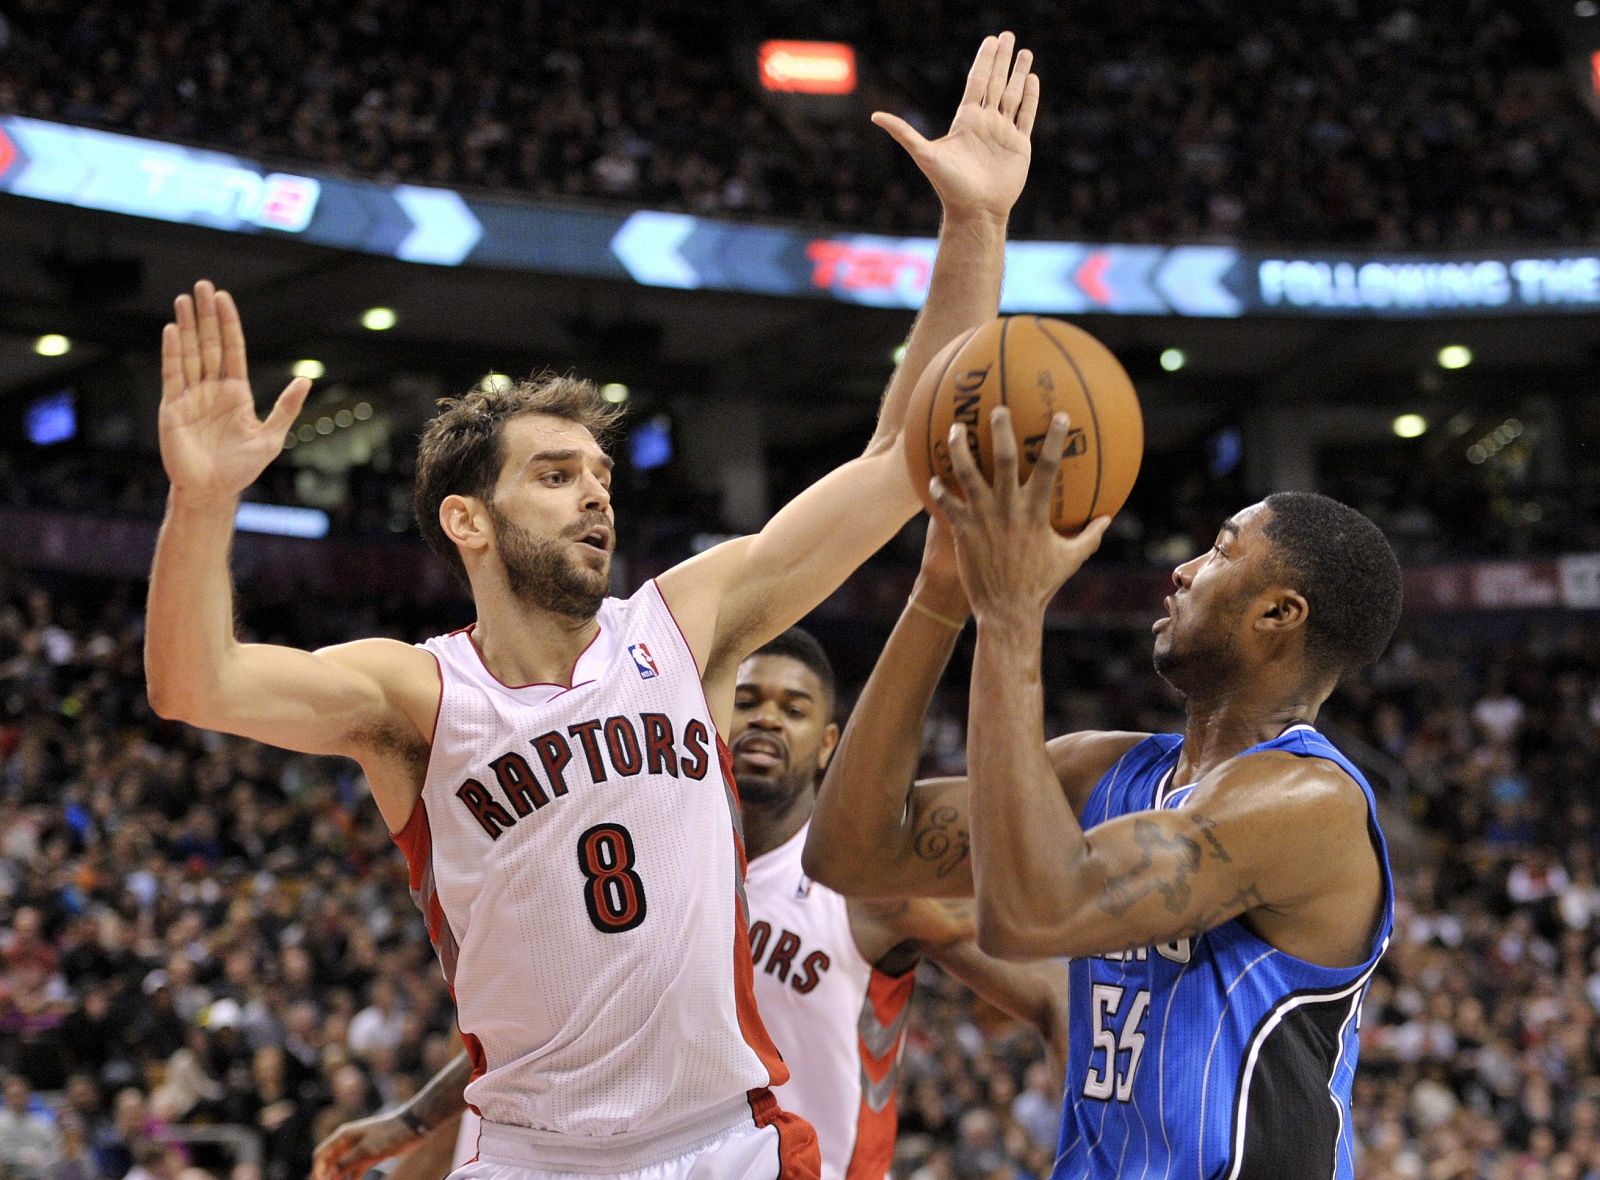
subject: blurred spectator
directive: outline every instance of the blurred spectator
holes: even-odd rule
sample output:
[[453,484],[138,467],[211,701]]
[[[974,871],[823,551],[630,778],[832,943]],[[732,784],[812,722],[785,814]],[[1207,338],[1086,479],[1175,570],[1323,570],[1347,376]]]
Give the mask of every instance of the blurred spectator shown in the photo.
[[[955,0],[888,1],[805,9],[802,30],[790,5],[754,6],[730,22],[722,7],[693,0],[624,0],[604,8],[491,2],[442,8],[417,0],[343,6],[221,4],[201,18],[162,0],[32,0],[11,11],[9,38],[0,33],[0,109],[220,147],[265,159],[398,181],[509,189],[549,198],[583,197],[697,212],[802,218],[901,233],[933,229],[938,206],[910,162],[862,117],[869,105],[898,109],[930,136],[940,132],[929,117],[959,93],[970,49],[1000,24],[991,8]],[[1517,241],[1591,241],[1600,227],[1600,135],[1563,70],[1558,43],[1536,6],[1491,0],[1415,6],[1402,0],[1295,0],[1271,4],[1197,0],[1179,20],[1162,0],[1085,0],[1066,18],[1050,0],[1017,0],[1004,19],[1037,54],[1046,97],[1034,135],[1040,168],[1012,223],[1019,235],[1099,240],[1239,239],[1434,247]],[[762,37],[799,34],[846,40],[857,48],[864,89],[843,123],[816,122],[765,99],[754,83],[750,47]]]
[[8,1165],[28,1180],[43,1180],[60,1157],[60,1138],[54,1121],[46,1111],[34,1108],[31,1091],[27,1079],[17,1074],[8,1074],[0,1085],[3,1090],[3,1103],[0,1107],[0,1165]]

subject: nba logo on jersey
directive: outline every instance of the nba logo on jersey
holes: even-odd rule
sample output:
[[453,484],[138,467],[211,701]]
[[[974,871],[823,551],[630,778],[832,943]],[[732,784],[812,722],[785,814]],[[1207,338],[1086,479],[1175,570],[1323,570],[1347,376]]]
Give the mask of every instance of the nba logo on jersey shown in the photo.
[[641,680],[649,680],[655,678],[659,675],[659,670],[646,644],[642,643],[629,644],[628,650],[634,661]]
[[813,884],[812,879],[802,873],[797,883],[794,896],[796,900],[803,900],[809,897],[811,893]]

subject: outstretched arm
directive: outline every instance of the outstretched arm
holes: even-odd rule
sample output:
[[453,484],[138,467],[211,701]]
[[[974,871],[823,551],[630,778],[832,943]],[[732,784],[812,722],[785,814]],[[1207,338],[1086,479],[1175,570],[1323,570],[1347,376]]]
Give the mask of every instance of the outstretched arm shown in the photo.
[[1006,220],[1026,178],[1039,86],[1027,50],[1012,60],[1013,37],[986,38],[974,62],[950,133],[930,143],[897,117],[879,112],[873,119],[904,146],[938,191],[945,211],[928,297],[908,340],[907,355],[890,382],[874,435],[864,454],[826,476],[781,510],[760,533],[726,543],[663,574],[660,584],[707,679],[730,674],[744,656],[804,616],[902,527],[919,506],[907,477],[899,443],[906,405],[919,376],[942,346],[997,314],[1003,264]]
[[996,1008],[1038,1030],[1052,1074],[1058,1086],[1063,1086],[1069,1045],[1068,973],[1063,963],[1051,959],[1024,963],[1003,961],[983,952],[974,938],[926,953],[933,962]]
[[876,963],[894,948],[912,948],[1003,1012],[1036,1028],[1043,1040],[1049,1061],[1058,1081],[1064,1074],[1068,1037],[1067,1011],[1068,981],[1065,967],[1058,962],[1008,963],[992,957],[978,948],[974,936],[974,908],[972,902],[913,899],[893,901],[850,901],[852,931],[863,954]]
[[[145,649],[147,688],[153,709],[163,716],[305,752],[356,755],[356,733],[411,731],[400,742],[423,740],[421,707],[408,707],[393,697],[391,686],[416,675],[421,659],[424,682],[432,675],[432,661],[423,653],[389,640],[365,640],[313,652],[236,641],[228,557],[239,497],[281,450],[283,439],[309,392],[309,382],[297,378],[283,391],[265,422],[257,418],[248,380],[243,332],[232,298],[203,281],[176,302],[176,317],[163,331],[159,444],[171,487],[150,578]],[[410,808],[384,807],[392,829],[402,825]]]
[[932,516],[921,569],[911,595],[851,715],[821,785],[804,852],[805,872],[829,887],[852,896],[972,896],[966,780],[942,779],[914,784],[926,712],[969,612],[956,569],[953,545],[946,524]]

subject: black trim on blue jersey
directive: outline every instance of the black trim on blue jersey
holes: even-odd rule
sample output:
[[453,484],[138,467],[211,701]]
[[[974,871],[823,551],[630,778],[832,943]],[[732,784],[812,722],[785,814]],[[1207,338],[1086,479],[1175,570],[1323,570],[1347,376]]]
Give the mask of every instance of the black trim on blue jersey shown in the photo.
[[[1222,1174],[1235,1180],[1281,1180],[1334,1177],[1341,1118],[1330,1089],[1340,1056],[1341,1034],[1365,991],[1371,967],[1336,989],[1301,989],[1284,995],[1260,1019],[1243,1046],[1232,1093],[1228,1167]],[[1264,1035],[1242,1104],[1239,1100],[1246,1068],[1251,1068],[1251,1049]],[[1270,1032],[1263,1031],[1289,1003],[1308,996],[1321,997],[1295,1006]],[[1243,1151],[1235,1158],[1241,1118],[1245,1119]]]

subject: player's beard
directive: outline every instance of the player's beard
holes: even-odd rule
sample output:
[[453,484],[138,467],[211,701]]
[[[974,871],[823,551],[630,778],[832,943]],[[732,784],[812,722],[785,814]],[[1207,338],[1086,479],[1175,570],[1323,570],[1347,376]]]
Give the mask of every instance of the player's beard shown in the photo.
[[609,588],[608,570],[596,571],[578,567],[571,555],[571,541],[565,537],[541,538],[504,516],[491,503],[486,506],[495,526],[499,554],[509,588],[518,599],[530,605],[579,621],[588,621],[596,616]]
[[1172,629],[1168,630],[1166,647],[1155,646],[1152,653],[1154,670],[1172,687],[1187,696],[1194,695],[1209,686],[1213,686],[1233,678],[1238,664],[1236,633],[1230,628],[1216,634],[1192,633],[1176,630],[1176,619]]

